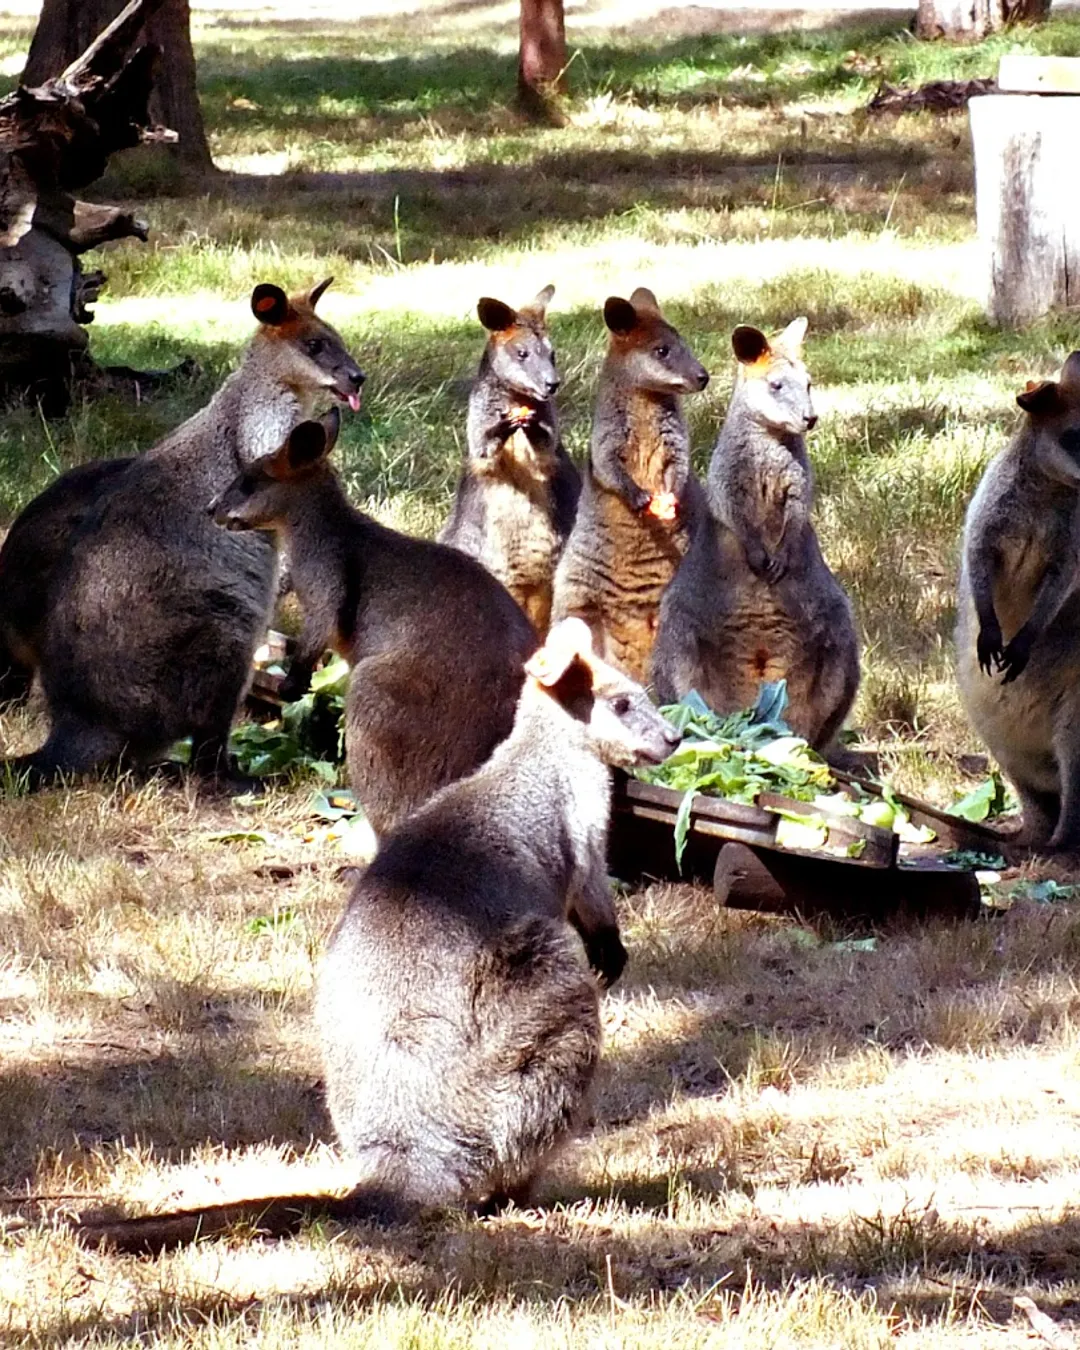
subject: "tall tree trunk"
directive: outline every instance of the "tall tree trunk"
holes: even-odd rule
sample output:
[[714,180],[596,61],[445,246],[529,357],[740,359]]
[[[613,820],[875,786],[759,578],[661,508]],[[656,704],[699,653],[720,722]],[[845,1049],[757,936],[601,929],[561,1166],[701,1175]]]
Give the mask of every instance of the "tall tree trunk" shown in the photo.
[[1046,18],[1050,10],[1052,0],[918,0],[916,23],[916,35],[922,39],[980,40],[989,34],[1019,22],[1036,22]]
[[[188,0],[166,0],[159,11],[147,21],[141,37],[161,49],[149,111],[152,120],[173,129],[179,136],[178,144],[165,148],[187,168],[208,173],[213,167],[196,88],[195,62],[190,35],[190,13]],[[45,0],[20,83],[33,89],[60,74],[93,40],[122,9],[125,0]]]
[[558,96],[565,91],[566,43],[563,0],[520,0],[520,36],[518,78],[518,103],[523,112],[534,119],[560,125],[564,120],[558,106]]

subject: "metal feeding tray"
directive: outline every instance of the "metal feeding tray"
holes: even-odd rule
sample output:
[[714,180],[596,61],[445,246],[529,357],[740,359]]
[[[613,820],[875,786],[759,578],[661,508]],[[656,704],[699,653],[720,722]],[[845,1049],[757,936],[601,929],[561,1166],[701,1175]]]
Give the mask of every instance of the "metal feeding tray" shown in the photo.
[[[617,774],[614,794],[609,856],[612,872],[623,879],[693,879],[713,883],[718,903],[735,908],[829,916],[872,923],[899,915],[973,917],[981,912],[978,883],[972,871],[943,861],[942,852],[954,848],[999,852],[1004,838],[989,827],[970,823],[901,793],[894,794],[916,826],[927,825],[938,835],[934,845],[902,846],[894,833],[839,813],[773,794],[762,794],[752,807],[697,793],[692,804],[681,873],[675,860],[674,829],[683,793]],[[825,821],[828,833],[821,848],[790,848],[777,840],[781,814],[814,816]],[[857,780],[864,792],[880,796],[880,787]],[[837,772],[840,782],[857,781]]]

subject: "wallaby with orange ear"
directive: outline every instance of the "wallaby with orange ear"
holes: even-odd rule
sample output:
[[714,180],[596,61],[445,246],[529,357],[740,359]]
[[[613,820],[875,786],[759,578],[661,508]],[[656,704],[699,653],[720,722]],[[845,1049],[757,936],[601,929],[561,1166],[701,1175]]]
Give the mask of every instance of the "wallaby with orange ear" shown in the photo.
[[449,519],[438,539],[478,559],[508,588],[541,634],[546,631],[550,619],[554,571],[573,523],[580,487],[580,475],[562,445],[554,397],[560,382],[545,315],[555,288],[549,285],[519,311],[491,297],[480,298],[476,311],[489,336],[469,398],[466,460]]
[[[347,1197],[293,1196],[238,1200],[206,1208],[73,1225],[81,1243],[143,1253],[218,1235],[240,1222],[275,1235],[293,1232],[314,1217],[393,1223],[428,1207],[469,1206],[487,1212],[509,1201],[526,1204],[538,1178],[583,1115],[602,1047],[598,989],[617,980],[627,960],[605,872],[611,767],[660,762],[681,738],[653,707],[643,689],[595,657],[585,624],[572,619],[556,626],[527,663],[512,732],[475,774],[450,785],[389,833],[350,895],[318,971],[316,1010],[328,1105],[340,1142],[356,1162],[358,1185]],[[304,430],[269,472],[287,476],[318,451],[319,430]],[[226,513],[243,508],[230,493]]]
[[525,661],[538,644],[529,621],[502,584],[474,559],[450,547],[387,529],[350,504],[328,458],[337,434],[337,409],[324,420],[298,425],[281,447],[243,470],[213,503],[214,519],[236,538],[272,534],[289,555],[293,587],[305,618],[301,645],[284,692],[286,699],[304,691],[314,661],[331,646],[350,663],[351,674],[345,709],[346,751],[350,780],[374,828],[381,834],[447,784],[475,770],[511,730]]
[[680,740],[638,686],[594,656],[587,627],[570,619],[553,627],[546,643],[529,661],[512,732],[477,773],[446,788],[384,839],[374,861],[357,883],[328,947],[318,981],[317,1012],[330,1112],[343,1145],[359,1162],[366,1184],[408,1206],[525,1202],[535,1178],[579,1118],[601,1049],[596,973],[605,984],[617,979],[626,961],[607,879],[606,856],[611,766],[662,761]]
[[682,396],[705,389],[710,377],[678,332],[663,316],[653,293],[642,286],[627,299],[610,297],[603,308],[610,343],[598,384],[590,456],[574,526],[556,573],[553,617],[577,616],[587,621],[600,654],[636,679],[646,680],[662,596],[688,546],[690,517],[701,492],[691,473],[689,435],[682,407]]
[[958,600],[957,674],[962,700],[970,720],[1016,788],[1024,812],[1024,840],[1035,846],[1068,849],[1080,847],[1080,350],[1067,357],[1058,381],[1031,382],[1016,399],[1025,416],[1009,444],[991,461],[971,501],[965,520]]
[[[265,536],[232,537],[217,529],[206,513],[209,502],[245,466],[278,447],[294,427],[330,398],[357,409],[364,377],[336,331],[317,316],[314,308],[329,281],[291,299],[275,284],[256,285],[250,303],[259,326],[240,363],[208,405],[121,471],[111,489],[94,500],[55,566],[47,591],[40,673],[52,727],[41,750],[7,762],[36,785],[61,773],[85,772],[122,760],[138,764],[163,754],[175,740],[192,735],[194,770],[217,778],[227,774],[226,744],[232,718],[248,681],[252,656],[265,632],[275,588],[276,550]],[[4,587],[20,585],[20,577],[0,574]]]
[[801,354],[807,320],[799,318],[771,341],[755,327],[739,326],[731,338],[739,368],[729,408],[712,456],[706,484],[708,511],[696,529],[686,557],[664,599],[651,671],[661,701],[674,701],[695,688],[715,710],[724,714],[753,704],[761,681],[787,680],[789,699],[788,718],[793,728],[822,750],[831,744],[853,702],[859,679],[858,643],[850,603],[823,558],[810,517],[813,487],[804,434],[818,421],[811,399],[811,381]]

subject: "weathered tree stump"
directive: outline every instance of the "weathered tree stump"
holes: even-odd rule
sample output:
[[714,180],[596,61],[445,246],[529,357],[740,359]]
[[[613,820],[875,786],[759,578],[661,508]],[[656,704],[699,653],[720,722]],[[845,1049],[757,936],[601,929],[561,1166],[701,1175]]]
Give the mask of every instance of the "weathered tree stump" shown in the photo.
[[87,353],[88,339],[84,327],[93,317],[90,307],[105,280],[102,272],[83,272],[79,255],[105,241],[127,237],[147,239],[147,224],[129,211],[77,201],[72,192],[100,178],[110,154],[148,139],[167,137],[173,133],[149,128],[148,104],[158,50],[150,44],[130,54],[143,24],[164,0],[132,0],[114,22],[62,73],[33,90],[22,86],[0,103],[0,397],[37,396],[51,413],[66,406],[71,381],[98,373]]
[[1076,210],[1075,161],[1080,138],[1080,98],[1034,95],[1000,94],[971,99],[969,107],[975,156],[977,227],[987,262],[987,312],[994,323],[1010,326],[1025,325],[1054,309],[1080,305],[1080,212]]
[[963,41],[978,41],[992,33],[1022,22],[1037,22],[1046,18],[1051,8],[1051,0],[918,0],[915,31],[918,38]]

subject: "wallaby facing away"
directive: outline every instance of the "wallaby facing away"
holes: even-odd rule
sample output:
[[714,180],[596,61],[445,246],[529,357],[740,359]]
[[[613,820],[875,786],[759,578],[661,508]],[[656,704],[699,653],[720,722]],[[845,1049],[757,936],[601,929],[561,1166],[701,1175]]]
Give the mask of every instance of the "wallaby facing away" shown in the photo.
[[589,624],[598,653],[637,680],[646,680],[662,596],[687,548],[689,523],[699,492],[691,473],[689,438],[680,396],[705,389],[710,376],[675,329],[663,318],[653,292],[639,287],[628,300],[613,296],[605,302],[604,317],[612,337],[600,377],[592,433],[591,452],[575,523],[556,573],[553,618],[577,615]]
[[789,698],[788,718],[793,728],[819,749],[828,746],[839,730],[856,694],[859,676],[858,645],[850,603],[822,557],[811,520],[812,475],[803,435],[815,425],[809,376],[800,354],[807,320],[798,318],[772,343],[754,327],[736,327],[732,340],[740,368],[728,412],[712,455],[706,486],[708,512],[696,525],[687,555],[663,601],[652,674],[661,702],[674,701],[693,688],[720,713],[752,705],[763,680],[787,679]]
[[957,674],[962,700],[970,720],[1016,788],[1023,810],[1026,843],[1064,849],[1080,847],[1080,350],[1066,359],[1058,382],[1031,383],[1016,399],[1026,416],[1007,447],[991,461],[970,504],[965,523],[958,601]]
[[21,701],[28,695],[40,658],[48,606],[48,590],[54,572],[81,524],[96,504],[117,482],[132,458],[120,458],[86,463],[62,474],[26,506],[15,519],[0,548],[0,704]]
[[252,294],[252,309],[260,324],[240,365],[206,407],[133,462],[87,516],[58,567],[51,588],[40,672],[51,720],[50,735],[41,750],[8,762],[36,783],[61,773],[87,771],[125,756],[138,764],[161,754],[176,738],[193,735],[193,767],[200,773],[222,774],[230,724],[249,676],[252,655],[264,633],[273,598],[276,561],[272,541],[258,535],[236,539],[217,529],[207,515],[207,504],[245,465],[276,446],[329,394],[358,408],[363,375],[334,330],[316,317],[314,307],[328,281],[291,301],[279,287],[261,283]]
[[408,1206],[524,1201],[535,1176],[573,1128],[601,1052],[597,989],[586,960],[607,984],[619,976],[626,960],[606,877],[606,840],[610,801],[609,768],[662,761],[680,739],[638,686],[593,656],[586,625],[571,619],[553,627],[545,646],[529,661],[512,734],[474,775],[445,789],[385,839],[374,861],[357,883],[328,947],[319,982],[317,1009],[330,1110],[341,1142],[361,1163],[368,1184]]
[[342,1220],[396,1221],[425,1206],[468,1205],[491,1208],[509,1199],[525,1202],[534,1179],[575,1126],[601,1053],[597,979],[608,985],[619,977],[626,959],[605,874],[610,782],[607,766],[660,762],[680,738],[651,705],[642,689],[593,656],[585,625],[572,619],[556,626],[528,664],[511,735],[476,774],[447,787],[385,838],[375,860],[356,883],[321,965],[316,1007],[330,1109],[339,1138],[362,1167],[358,1187],[346,1197],[272,1197],[128,1219],[84,1219],[73,1226],[83,1244],[145,1253],[219,1234],[241,1221],[273,1236],[291,1233],[316,1214]]
[[[332,645],[352,666],[346,705],[346,749],[350,779],[376,832],[382,833],[444,785],[475,770],[511,731],[525,660],[538,644],[528,619],[503,586],[473,558],[441,544],[409,537],[382,526],[351,506],[327,458],[337,434],[337,410],[325,419],[297,426],[280,450],[255,462],[224,491],[215,506],[215,519],[229,530],[274,532],[288,551],[294,588],[305,618],[298,661],[302,691],[315,658]],[[284,695],[293,696],[292,671]]]
[[490,334],[469,399],[466,460],[449,519],[439,539],[479,559],[507,588],[542,634],[550,622],[554,570],[573,523],[580,487],[580,475],[562,445],[553,397],[560,384],[545,319],[554,286],[548,286],[518,312],[500,301],[486,297],[478,302],[478,318]]

